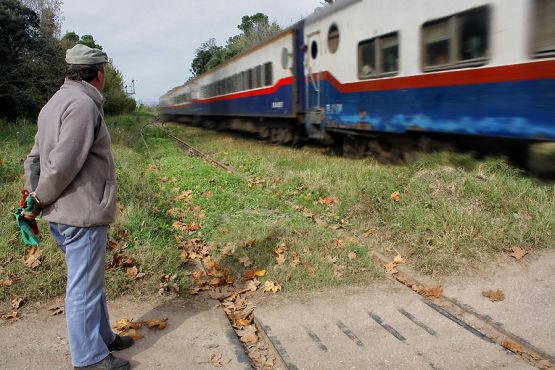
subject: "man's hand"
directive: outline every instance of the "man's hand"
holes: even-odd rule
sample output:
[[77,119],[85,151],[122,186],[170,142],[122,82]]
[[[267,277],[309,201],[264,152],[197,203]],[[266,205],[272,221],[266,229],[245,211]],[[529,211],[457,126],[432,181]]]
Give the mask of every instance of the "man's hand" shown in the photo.
[[26,220],[31,221],[35,220],[35,219],[42,211],[41,207],[38,207],[38,205],[34,211],[30,213],[23,211],[23,216]]

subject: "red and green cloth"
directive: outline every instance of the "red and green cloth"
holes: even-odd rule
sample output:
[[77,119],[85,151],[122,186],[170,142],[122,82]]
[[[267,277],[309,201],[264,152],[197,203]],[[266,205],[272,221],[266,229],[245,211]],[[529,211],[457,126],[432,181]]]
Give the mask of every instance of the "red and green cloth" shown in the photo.
[[34,220],[27,220],[23,215],[23,213],[32,213],[36,210],[38,206],[33,198],[30,194],[28,190],[22,190],[22,199],[20,203],[20,208],[18,208],[14,214],[17,223],[21,231],[22,237],[25,244],[32,245],[38,245],[40,241],[38,237],[39,233],[37,222]]

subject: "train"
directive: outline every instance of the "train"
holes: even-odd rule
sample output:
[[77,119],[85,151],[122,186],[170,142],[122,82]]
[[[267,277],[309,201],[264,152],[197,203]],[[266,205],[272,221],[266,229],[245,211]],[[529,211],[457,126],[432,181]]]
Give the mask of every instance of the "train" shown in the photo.
[[475,142],[485,140],[486,147],[503,143],[509,147],[524,144],[555,141],[555,0],[338,0],[331,5],[322,8],[273,37],[162,95],[159,100],[159,109],[164,118],[219,128],[225,128],[253,133],[262,138],[281,143],[298,143],[308,139],[338,142],[345,153],[355,156],[370,152],[389,152],[396,149],[402,155],[422,148],[434,137]]

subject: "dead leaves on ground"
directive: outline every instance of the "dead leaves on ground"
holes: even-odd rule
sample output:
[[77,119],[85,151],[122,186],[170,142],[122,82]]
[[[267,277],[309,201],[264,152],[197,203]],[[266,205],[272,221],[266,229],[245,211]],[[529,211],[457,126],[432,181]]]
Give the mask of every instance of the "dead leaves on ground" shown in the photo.
[[59,298],[57,299],[56,299],[55,303],[49,307],[49,311],[51,311],[51,316],[55,316],[57,315],[64,314],[64,308],[65,304],[64,303],[64,299]]
[[41,264],[40,258],[42,255],[42,250],[36,247],[32,247],[27,249],[26,254],[24,257],[24,264],[28,267],[32,269],[36,268],[37,267]]
[[204,361],[198,362],[198,364],[202,364],[204,363],[211,364],[215,367],[221,367],[225,364],[227,364],[231,362],[231,358],[226,361],[222,361],[222,354],[213,354],[209,357],[208,361]]
[[138,330],[145,326],[149,328],[155,328],[161,330],[167,327],[167,319],[159,319],[140,321],[135,321],[125,318],[116,321],[113,327],[118,335],[123,336],[128,336],[136,340],[144,338],[143,334]]
[[385,271],[391,274],[396,274],[400,271],[397,270],[397,266],[406,263],[406,261],[399,253],[393,260],[393,261],[384,265]]
[[20,319],[21,317],[17,311],[10,311],[0,316],[0,319],[12,321],[16,321]]
[[504,293],[500,290],[499,289],[494,291],[492,290],[487,290],[482,292],[482,296],[489,298],[491,302],[495,302],[502,301],[506,298],[505,297]]
[[13,282],[11,279],[0,279],[0,287],[4,287],[7,288],[11,286]]
[[521,259],[526,255],[528,254],[528,251],[527,251],[522,248],[518,246],[514,246],[511,248],[512,252],[509,255],[517,260],[517,261]]
[[392,201],[397,202],[399,202],[401,200],[401,196],[399,192],[395,191],[397,192],[393,192],[390,197]]
[[11,305],[13,309],[18,309],[23,305],[25,301],[23,297],[17,296],[11,300]]

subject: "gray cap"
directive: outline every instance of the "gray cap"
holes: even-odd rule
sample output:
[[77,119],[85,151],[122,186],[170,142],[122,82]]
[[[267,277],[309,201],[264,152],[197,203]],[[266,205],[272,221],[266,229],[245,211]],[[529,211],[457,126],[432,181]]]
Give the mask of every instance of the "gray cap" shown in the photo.
[[66,50],[66,60],[65,58],[67,64],[77,64],[88,65],[102,63],[109,63],[107,55],[104,51],[86,46],[87,45],[77,44],[73,48]]

